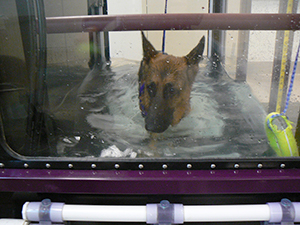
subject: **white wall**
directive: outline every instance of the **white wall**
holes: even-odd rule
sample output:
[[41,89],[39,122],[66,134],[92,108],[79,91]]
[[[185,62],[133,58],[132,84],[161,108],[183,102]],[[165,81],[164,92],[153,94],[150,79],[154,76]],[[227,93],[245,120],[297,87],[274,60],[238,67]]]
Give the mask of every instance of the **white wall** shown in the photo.
[[[134,60],[140,60],[142,55],[142,50],[141,46],[142,44],[141,39],[141,35],[139,31],[132,31],[128,32],[109,32],[109,38],[110,50],[111,58],[124,58]],[[108,0],[108,13],[112,15],[125,14],[139,14],[143,13],[143,4],[144,0]]]
[[[60,63],[67,59],[78,64],[86,65],[89,57],[88,33],[76,33],[74,34],[50,34],[47,36],[48,42],[48,59],[50,63]],[[126,32],[109,32],[110,42],[110,51],[112,59],[117,58],[124,58],[134,60],[141,60],[142,57],[141,36],[139,31],[130,31]],[[274,57],[274,52],[276,31],[250,31],[249,53],[248,58],[249,62],[272,62]],[[113,15],[120,14],[164,13],[164,8],[165,0],[108,0],[108,13]],[[178,56],[186,55],[198,42],[202,36],[207,34],[207,31],[166,31],[166,52]],[[45,0],[46,16],[87,15],[87,2],[80,0]],[[168,13],[207,13],[209,0],[168,0]],[[238,31],[232,31],[228,30],[226,33],[226,61],[229,67],[235,68],[236,57],[238,38]],[[253,13],[278,13],[279,0],[252,0],[252,4],[251,8]],[[150,31],[145,33],[151,42],[157,50],[161,50],[162,42],[162,31]],[[240,0],[228,0],[228,4],[227,9],[229,13],[238,13]],[[300,32],[296,32],[294,44],[297,47]],[[295,57],[295,51],[293,51],[292,59]]]
[[[136,60],[140,60],[142,55],[141,44],[141,38],[139,32],[110,32],[110,49],[112,58],[124,58]],[[249,62],[272,62],[274,57],[274,52],[276,31],[250,31],[249,51],[248,58]],[[164,8],[165,0],[131,0],[127,1],[121,0],[108,0],[109,5],[109,14],[125,14],[148,13],[164,13]],[[187,54],[198,42],[202,35],[206,35],[207,31],[167,31],[166,38],[166,52],[179,56]],[[181,0],[170,0],[168,3],[168,13],[208,13],[208,0],[191,0],[187,1]],[[278,13],[279,5],[279,0],[252,0],[251,13]],[[228,31],[226,33],[226,58],[229,63],[236,61],[236,54],[238,38],[238,31]],[[162,40],[162,31],[150,31],[145,33],[157,50],[161,50]],[[239,13],[240,0],[228,0],[228,4],[227,9],[229,13]],[[297,34],[295,38],[295,46],[298,43],[299,35]],[[296,54],[293,52],[292,58]]]
[[[248,58],[249,61],[273,61],[274,57],[274,51],[275,43],[276,31],[250,31],[249,53]],[[261,0],[253,0],[252,3],[252,13],[278,13],[279,7],[279,1],[277,0],[267,0],[269,1]]]
[[[141,60],[142,56],[142,45],[140,32],[131,31],[127,32],[109,32],[110,40],[110,51],[112,60],[115,58],[123,58],[135,60]],[[159,13],[164,13],[165,0],[112,0],[108,0],[108,13],[113,15],[120,14]],[[186,55],[192,48],[196,46],[202,36],[206,34],[206,31],[166,31],[166,52],[179,56]],[[208,12],[208,0],[189,0],[188,2],[180,0],[172,0],[168,2],[168,13],[203,13]],[[160,51],[162,47],[162,31],[150,31],[145,33],[148,38],[155,48]]]

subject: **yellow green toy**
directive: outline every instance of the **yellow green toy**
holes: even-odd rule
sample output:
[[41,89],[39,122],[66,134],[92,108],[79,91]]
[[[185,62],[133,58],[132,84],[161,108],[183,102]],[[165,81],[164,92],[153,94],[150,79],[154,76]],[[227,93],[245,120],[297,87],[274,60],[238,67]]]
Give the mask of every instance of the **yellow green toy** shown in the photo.
[[277,156],[285,157],[288,156],[299,156],[299,154],[296,141],[292,131],[292,122],[288,120],[286,116],[276,113],[271,113],[266,117],[265,128],[266,132],[271,148],[276,152]]
[[[277,155],[282,157],[295,156],[299,156],[299,152],[297,146],[296,140],[293,134],[292,129],[292,122],[288,120],[285,114],[287,110],[291,94],[295,76],[296,71],[299,52],[300,44],[299,44],[294,65],[289,88],[286,101],[285,107],[282,113],[274,112],[268,115],[265,121],[265,128],[269,143],[271,147],[276,153]],[[281,110],[280,109],[280,104],[277,104],[277,111]],[[281,75],[284,76],[284,74]],[[282,89],[281,92],[282,94]]]

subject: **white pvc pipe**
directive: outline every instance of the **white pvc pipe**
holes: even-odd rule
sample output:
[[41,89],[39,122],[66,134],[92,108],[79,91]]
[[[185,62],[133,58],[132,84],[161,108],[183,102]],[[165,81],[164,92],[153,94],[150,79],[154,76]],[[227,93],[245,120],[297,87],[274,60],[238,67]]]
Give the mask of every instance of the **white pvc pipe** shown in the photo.
[[[270,221],[270,209],[268,205],[231,205],[227,206],[184,206],[184,222],[201,222],[234,221]],[[147,222],[146,213],[146,206],[94,206],[72,205],[64,205],[62,215],[64,221],[78,221],[111,222]]]
[[29,225],[29,222],[26,221],[21,219],[0,219],[0,225]]
[[[278,203],[272,203],[256,205],[225,205],[193,206],[187,206],[177,207],[181,210],[174,210],[176,213],[175,217],[182,218],[174,223],[193,222],[226,222],[249,221],[259,221],[280,222],[283,218],[282,204]],[[154,207],[148,207],[151,205],[159,205],[157,204],[149,204],[146,206],[108,206],[86,205],[68,205],[61,203],[52,203],[50,210],[50,217],[53,222],[72,221],[108,222],[140,222],[153,223],[150,221],[156,221],[158,208]],[[22,215],[24,220],[35,221],[39,221],[39,202],[28,202],[23,205]],[[294,222],[300,222],[300,203],[294,202]]]
[[184,206],[184,221],[187,222],[218,222],[222,221],[226,222],[243,221],[270,221],[270,209],[268,205],[228,205],[223,206]]
[[[235,221],[269,221],[270,217],[270,209],[268,205],[232,205],[228,206],[184,206],[184,222],[196,222],[203,221],[201,222]],[[97,222],[147,222],[146,213],[146,206],[93,206],[71,205],[64,205],[62,215],[64,221],[88,221],[86,220]]]
[[[0,219],[0,225],[39,225],[39,223],[31,223],[28,221],[20,219]],[[52,225],[56,225],[55,223],[52,223]],[[57,225],[61,225],[62,224],[57,224]]]
[[64,205],[63,207],[62,216],[64,221],[78,221],[111,222],[146,222],[146,206],[97,206],[89,205],[91,206],[85,205]]

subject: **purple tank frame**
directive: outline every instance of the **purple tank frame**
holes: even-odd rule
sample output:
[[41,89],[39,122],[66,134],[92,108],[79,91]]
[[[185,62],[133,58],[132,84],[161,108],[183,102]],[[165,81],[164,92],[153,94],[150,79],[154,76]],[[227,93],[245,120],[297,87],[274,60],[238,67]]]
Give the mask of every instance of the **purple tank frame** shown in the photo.
[[273,169],[217,170],[198,170],[192,171],[176,170],[164,171],[154,170],[136,171],[114,170],[60,170],[38,169],[0,169],[0,192],[29,192],[52,193],[108,194],[254,194],[267,193],[271,194],[280,193],[300,193],[300,169]]
[[[0,168],[0,192],[76,193],[85,194],[241,194],[278,193],[300,193],[300,169],[293,168],[279,169],[263,169],[185,170],[93,170],[27,169],[29,168],[19,169]],[[159,15],[96,16],[66,17],[46,18],[48,33],[63,32],[82,32],[136,30],[159,30],[163,29],[198,30],[216,29],[247,30],[298,30],[300,26],[300,14],[180,14]],[[158,25],[160,21],[160,27],[153,27]]]

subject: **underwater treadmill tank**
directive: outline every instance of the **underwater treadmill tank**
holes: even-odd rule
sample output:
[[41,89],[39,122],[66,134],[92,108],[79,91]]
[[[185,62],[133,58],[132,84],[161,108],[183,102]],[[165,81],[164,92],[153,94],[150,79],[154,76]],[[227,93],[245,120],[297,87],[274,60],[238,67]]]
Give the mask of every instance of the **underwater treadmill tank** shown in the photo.
[[300,38],[299,32],[300,20],[298,1],[228,1],[222,7],[205,0],[181,3],[169,1],[166,9],[165,1],[137,1],[132,5],[120,0],[109,1],[30,1],[17,0],[13,1],[0,1],[0,166],[7,168],[34,168],[87,169],[160,170],[173,169],[225,169],[299,167],[300,124],[299,119],[300,95],[300,83],[299,66],[295,65]]

